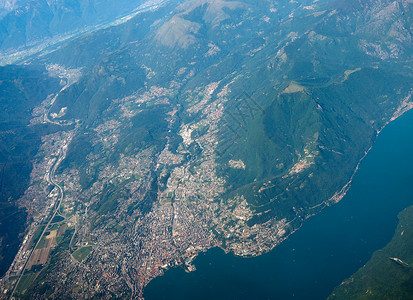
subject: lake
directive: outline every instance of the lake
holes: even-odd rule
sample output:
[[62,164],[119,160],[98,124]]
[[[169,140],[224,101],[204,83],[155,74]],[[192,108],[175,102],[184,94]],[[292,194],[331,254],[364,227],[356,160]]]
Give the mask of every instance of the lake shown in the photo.
[[272,251],[264,255],[253,258],[240,258],[216,248],[199,255],[194,263],[198,271],[187,274],[182,268],[170,269],[166,274],[151,281],[144,293],[145,299],[284,299],[325,299],[335,287],[365,264],[375,250],[382,248],[391,239],[397,224],[397,214],[405,208],[413,204],[413,111],[410,111],[389,125],[382,131],[373,148],[362,162],[349,191],[340,203],[328,208],[306,221],[300,229]]

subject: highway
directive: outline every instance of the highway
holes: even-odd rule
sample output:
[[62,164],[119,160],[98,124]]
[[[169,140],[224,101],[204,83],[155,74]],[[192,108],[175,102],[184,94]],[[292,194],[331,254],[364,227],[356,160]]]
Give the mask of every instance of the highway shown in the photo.
[[[67,149],[70,142],[75,133],[68,138],[68,139],[64,145],[59,149],[58,156],[56,160],[51,167],[47,173],[47,182],[54,186],[59,191],[58,198],[54,205],[54,206],[49,215],[48,221],[41,234],[36,244],[32,249],[22,269],[18,279],[16,283],[10,296],[10,299],[14,299],[14,294],[25,272],[26,267],[38,245],[47,231],[55,216],[58,214],[60,215],[60,209],[64,196],[64,192],[62,187],[54,181],[55,172],[60,164],[65,158]],[[49,109],[44,117],[45,122],[59,125],[63,125],[52,121],[48,118]],[[61,91],[65,89],[68,86],[65,86]],[[40,223],[39,226],[43,226]]]
[[[49,216],[49,220],[47,224],[43,230],[36,244],[33,248],[25,263],[17,281],[11,294],[10,299],[14,299],[13,295],[23,276],[27,265],[31,258],[35,250],[42,239],[45,233],[48,229],[52,221],[56,215],[60,208],[64,195],[62,187],[55,182],[53,178],[56,170],[59,165],[64,158],[65,157],[65,153],[64,149],[60,149],[58,158],[53,165],[49,171],[47,175],[47,181],[56,187],[59,191],[58,199],[55,204]],[[67,147],[65,145],[63,148]]]

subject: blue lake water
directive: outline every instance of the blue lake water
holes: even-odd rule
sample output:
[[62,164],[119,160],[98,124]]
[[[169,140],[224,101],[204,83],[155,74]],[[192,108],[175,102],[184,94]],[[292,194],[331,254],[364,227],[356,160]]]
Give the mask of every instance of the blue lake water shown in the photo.
[[284,299],[325,299],[337,285],[356,271],[368,261],[374,251],[382,247],[391,239],[397,224],[397,214],[405,208],[413,204],[413,110],[384,128],[373,148],[361,164],[349,191],[342,201],[306,221],[302,228],[269,253],[258,257],[245,259],[228,254],[219,249],[212,249],[198,257],[195,261],[196,271],[188,274],[181,268],[170,269],[165,275],[152,280],[145,290],[145,299]]

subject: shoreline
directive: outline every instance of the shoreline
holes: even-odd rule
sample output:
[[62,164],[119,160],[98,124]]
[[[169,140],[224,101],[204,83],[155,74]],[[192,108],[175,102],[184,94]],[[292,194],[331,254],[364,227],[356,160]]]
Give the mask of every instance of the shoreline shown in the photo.
[[[265,252],[255,255],[250,255],[246,256],[240,255],[233,253],[233,255],[237,257],[248,258],[258,257],[259,256],[268,253],[272,251],[279,245],[302,227],[305,221],[316,215],[320,213],[327,207],[333,206],[341,201],[346,195],[350,188],[355,176],[359,169],[362,162],[369,153],[373,148],[375,144],[377,139],[382,131],[391,123],[404,115],[404,114],[413,109],[413,102],[409,102],[413,94],[412,90],[407,97],[402,101],[400,105],[396,110],[391,118],[377,131],[372,144],[365,152],[358,162],[348,182],[337,192],[333,196],[326,200],[308,209],[310,210],[321,207],[318,211],[306,215],[298,227],[294,229],[287,235],[279,240],[269,251]],[[220,246],[217,247],[221,248],[227,255],[232,251],[228,251]],[[287,226],[297,218],[294,219],[286,223],[286,227]]]
[[403,100],[401,104],[396,110],[393,115],[376,133],[373,144],[371,145],[359,161],[349,181],[345,184],[341,190],[337,192],[328,200],[324,202],[327,206],[333,205],[341,201],[347,193],[356,174],[359,168],[361,163],[374,146],[376,141],[380,134],[388,125],[402,116],[407,112],[413,109],[413,102],[409,102],[409,101],[413,93],[412,90],[409,95]]
[[[317,212],[311,213],[304,218],[298,227],[294,229],[287,235],[281,238],[269,251],[265,252],[255,255],[239,255],[222,247],[222,245],[216,245],[212,247],[199,252],[196,256],[209,250],[217,247],[224,251],[225,254],[231,254],[237,257],[248,258],[253,258],[270,252],[283,242],[302,227],[305,221],[314,216],[320,213],[327,207],[333,206],[342,200],[346,195],[350,188],[356,174],[359,169],[362,162],[372,149],[375,145],[376,141],[380,134],[388,125],[402,116],[407,112],[413,109],[413,102],[408,102],[413,94],[412,90],[409,95],[402,101],[400,105],[396,110],[391,118],[377,131],[372,144],[365,152],[358,162],[348,182],[337,192],[333,196],[326,200],[310,208],[310,210],[318,207],[322,207]],[[292,222],[296,220],[296,218],[286,223],[286,227]],[[197,258],[195,256],[194,260]]]
[[[268,251],[253,255],[239,255],[223,247],[222,244],[216,244],[210,248],[204,249],[197,254],[192,261],[193,263],[201,253],[205,253],[212,249],[218,248],[223,251],[227,255],[231,255],[245,259],[254,258],[271,252],[272,251],[303,226],[306,220],[322,212],[326,207],[330,207],[339,202],[345,197],[350,188],[356,174],[359,169],[362,162],[375,145],[376,141],[380,134],[388,125],[402,116],[407,112],[413,109],[413,102],[408,102],[413,94],[413,90],[404,100],[396,110],[391,118],[377,131],[372,144],[365,152],[358,162],[348,182],[337,192],[327,200],[309,209],[320,208],[318,211],[305,216],[301,221],[298,226],[287,235],[283,237]],[[168,270],[178,267],[182,267],[186,271],[185,265],[183,264],[164,270],[163,274],[157,277],[164,276]],[[142,296],[146,287],[152,280],[157,278],[156,276],[147,282],[142,292]],[[285,224],[287,226],[296,219],[294,219]]]
[[[212,249],[217,248],[221,249],[226,255],[231,255],[245,259],[254,258],[269,253],[282,243],[303,226],[306,220],[322,212],[326,207],[330,207],[339,202],[345,197],[350,188],[356,174],[359,169],[362,162],[370,151],[372,150],[380,134],[388,125],[402,116],[407,112],[413,109],[413,102],[409,102],[413,94],[412,90],[407,97],[402,101],[400,105],[395,111],[392,117],[377,131],[373,142],[360,159],[357,164],[348,182],[338,191],[331,197],[324,201],[310,208],[309,210],[319,208],[316,212],[311,213],[300,220],[299,224],[296,228],[292,229],[290,233],[280,238],[269,251],[251,255],[239,255],[223,247],[222,244],[216,244],[210,248],[204,249],[197,254],[192,261],[193,264],[201,252],[205,254],[205,253]],[[164,276],[167,271],[181,266],[186,272],[185,264],[183,264],[164,270],[163,274],[158,277]],[[142,296],[146,287],[151,281],[157,278],[156,276],[146,283],[142,291]],[[287,226],[297,219],[296,218],[286,223]]]

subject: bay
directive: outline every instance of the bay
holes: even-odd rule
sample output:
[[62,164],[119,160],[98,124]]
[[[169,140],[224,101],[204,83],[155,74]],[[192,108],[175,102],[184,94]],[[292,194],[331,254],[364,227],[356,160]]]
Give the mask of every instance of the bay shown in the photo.
[[413,111],[409,111],[401,117],[387,126],[378,137],[373,148],[361,164],[350,189],[341,202],[324,210],[319,214],[307,220],[301,228],[271,252],[255,258],[240,258],[216,248],[199,255],[194,262],[198,271],[187,273],[181,268],[175,268],[167,271],[165,275],[152,280],[144,291],[145,299],[304,299],[325,299],[332,292],[333,288],[355,272],[367,262],[374,251],[381,248],[391,239],[397,224],[397,214],[405,208],[413,204]]

